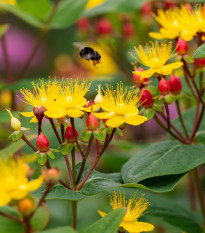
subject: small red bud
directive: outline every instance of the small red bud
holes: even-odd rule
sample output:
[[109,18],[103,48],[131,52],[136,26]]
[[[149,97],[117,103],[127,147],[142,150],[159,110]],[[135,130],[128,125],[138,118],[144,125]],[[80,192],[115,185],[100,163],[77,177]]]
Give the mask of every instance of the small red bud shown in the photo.
[[109,19],[103,18],[101,18],[97,23],[97,33],[100,35],[107,35],[111,33],[112,31],[112,25]]
[[86,121],[86,125],[89,130],[94,131],[98,128],[99,123],[97,118],[96,118],[94,114],[90,113]]
[[145,108],[147,108],[152,106],[154,102],[153,96],[150,92],[149,90],[143,89],[140,94],[140,100],[142,104]]
[[29,215],[33,210],[34,208],[34,203],[31,199],[27,198],[24,199],[19,201],[18,204],[18,211],[24,215],[25,216]]
[[54,167],[52,168],[47,170],[43,169],[42,172],[44,176],[44,179],[47,185],[50,187],[56,184],[58,181],[60,177],[60,171],[58,167]]
[[[143,83],[148,81],[148,78],[140,78],[142,77],[138,75],[133,73],[133,78],[136,84],[137,87],[138,85],[138,87],[142,85]],[[144,71],[144,69],[140,67],[139,67],[135,70],[138,71]]]
[[109,119],[103,119],[103,122],[106,126],[106,121]]
[[38,137],[37,140],[36,145],[40,152],[47,152],[49,149],[49,144],[50,144],[48,139],[45,135],[41,133]]
[[144,16],[148,15],[151,15],[152,11],[152,4],[149,0],[148,2],[146,2],[142,5],[140,10],[141,14],[146,15]]
[[181,92],[182,88],[182,83],[179,77],[175,75],[171,75],[173,76],[170,76],[168,81],[170,88],[170,92],[173,94],[179,94]]
[[159,82],[158,86],[159,92],[160,90],[161,95],[167,95],[169,93],[170,89],[168,81],[165,79],[161,79]]
[[46,108],[40,105],[38,105],[38,106],[33,108],[33,110],[34,114],[39,121],[41,121],[42,120],[44,116],[44,112],[46,111]]
[[90,101],[87,101],[85,106],[88,107],[93,106],[91,105],[95,105],[95,102],[92,100],[88,100]]
[[172,8],[177,6],[176,5],[174,2],[170,1],[166,0],[168,1],[164,1],[164,5],[166,9]]
[[[73,130],[71,125],[69,125],[66,129],[65,133],[65,137],[68,142],[74,142],[75,141],[73,133]],[[78,138],[79,135],[78,134],[77,130],[75,129],[76,138]]]
[[195,63],[198,69],[200,69],[204,67],[205,67],[205,58],[201,58],[203,59],[195,59]]
[[123,23],[123,29],[122,27],[123,31],[123,35],[127,38],[133,37],[135,33],[135,28],[132,22],[128,21],[127,21]]
[[178,54],[179,55],[183,55],[187,54],[189,47],[186,41],[180,38],[177,42],[176,45],[176,50]]
[[88,18],[82,18],[78,20],[76,24],[76,25],[79,30],[83,30],[84,31],[88,29],[90,23]]

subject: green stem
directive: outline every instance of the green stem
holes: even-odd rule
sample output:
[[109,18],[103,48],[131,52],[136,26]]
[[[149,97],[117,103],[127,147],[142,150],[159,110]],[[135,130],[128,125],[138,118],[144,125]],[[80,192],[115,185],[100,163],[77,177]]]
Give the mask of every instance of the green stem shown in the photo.
[[[77,221],[77,201],[72,201],[72,225],[74,229],[76,229]],[[73,148],[71,152],[72,162],[72,168],[73,184],[73,190],[75,190],[75,186],[74,184],[76,180],[76,175],[75,160],[75,148]]]
[[179,117],[181,124],[184,130],[185,134],[188,140],[189,136],[189,135],[184,122],[181,112],[180,104],[178,100],[176,100],[176,105]]
[[196,169],[193,169],[193,175],[195,183],[196,189],[197,192],[200,205],[203,218],[204,222],[205,225],[205,201],[203,189],[200,181],[198,170],[198,168],[194,168]]

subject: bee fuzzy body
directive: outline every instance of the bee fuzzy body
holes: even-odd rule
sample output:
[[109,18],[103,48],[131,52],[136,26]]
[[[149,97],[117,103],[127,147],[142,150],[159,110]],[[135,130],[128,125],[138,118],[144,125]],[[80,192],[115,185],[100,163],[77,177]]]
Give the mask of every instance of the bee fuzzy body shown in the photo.
[[95,65],[100,63],[101,61],[101,56],[98,52],[93,49],[89,47],[83,47],[85,48],[81,49],[80,53],[80,57],[83,59],[88,60],[86,61],[92,60],[93,62],[94,67]]

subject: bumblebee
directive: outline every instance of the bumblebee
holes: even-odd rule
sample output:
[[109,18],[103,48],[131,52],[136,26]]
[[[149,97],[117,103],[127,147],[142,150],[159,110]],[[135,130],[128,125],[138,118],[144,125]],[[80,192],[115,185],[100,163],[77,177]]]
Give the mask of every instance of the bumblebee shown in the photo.
[[80,56],[81,58],[86,60],[89,61],[89,60],[93,61],[93,65],[96,66],[96,64],[102,63],[101,62],[101,55],[96,51],[90,47],[86,47],[82,48],[79,43],[73,43],[75,47],[81,47],[80,54]]

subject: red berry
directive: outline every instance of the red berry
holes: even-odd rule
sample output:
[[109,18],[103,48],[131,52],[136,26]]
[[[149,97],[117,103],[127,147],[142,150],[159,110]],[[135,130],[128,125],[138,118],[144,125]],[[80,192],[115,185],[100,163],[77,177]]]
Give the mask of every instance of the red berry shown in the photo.
[[181,92],[182,88],[182,83],[179,77],[175,75],[171,75],[173,76],[170,76],[168,81],[170,88],[170,92],[173,94],[179,94]]
[[143,89],[140,94],[140,100],[142,105],[147,108],[152,106],[154,102],[153,95],[150,93],[151,92],[145,89]]
[[87,30],[89,26],[89,22],[90,23],[88,18],[82,18],[78,20],[76,24],[77,28],[80,30]]
[[166,79],[162,79],[159,81],[158,88],[159,90],[162,95],[167,95],[169,93],[170,89],[168,81]]
[[109,19],[103,18],[101,18],[97,23],[97,33],[101,35],[107,35],[111,33],[112,31],[112,25]]
[[164,5],[166,9],[176,7],[176,4],[174,2],[170,1],[168,1],[168,0],[164,2]]
[[[73,130],[71,125],[69,125],[66,129],[65,133],[65,137],[68,142],[74,142],[75,141],[73,133]],[[75,129],[76,138],[78,138],[79,135],[78,134],[77,130]]]
[[37,140],[36,145],[40,152],[47,152],[49,150],[49,146],[50,144],[48,139],[44,134],[40,134],[37,138]]
[[142,5],[140,10],[143,15],[151,15],[152,11],[152,4],[149,0],[148,2],[146,2]]
[[195,64],[197,65],[197,69],[198,67],[199,69],[205,67],[205,58],[201,58],[203,59],[195,59]]
[[179,55],[183,55],[187,54],[189,47],[186,41],[180,38],[177,42],[176,45],[176,50],[178,54]]
[[135,29],[133,23],[129,21],[127,21],[123,23],[123,34],[126,38],[130,37],[129,38],[134,36],[135,32]]
[[[140,78],[142,77],[136,74],[133,74],[133,78],[136,84],[136,86],[141,86],[143,83],[148,81],[148,78]],[[144,71],[144,69],[140,67],[135,70],[137,71]]]
[[86,125],[89,130],[94,131],[98,128],[99,123],[98,120],[93,113],[90,113],[88,116],[88,117],[86,121]]

